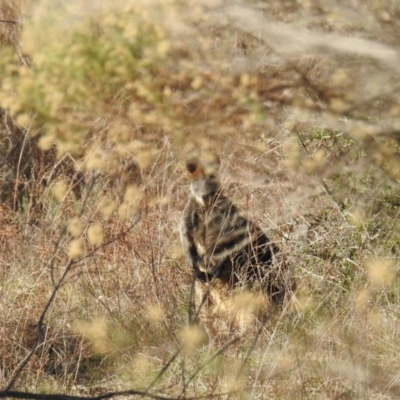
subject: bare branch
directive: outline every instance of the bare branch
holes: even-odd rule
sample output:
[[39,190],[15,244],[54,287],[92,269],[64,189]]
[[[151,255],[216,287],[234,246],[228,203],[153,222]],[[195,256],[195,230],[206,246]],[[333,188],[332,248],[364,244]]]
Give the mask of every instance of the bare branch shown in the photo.
[[7,23],[16,24],[16,25],[20,24],[20,22],[12,20],[0,20],[0,23]]
[[[59,394],[41,394],[28,392],[12,391],[0,391],[0,398],[14,398],[23,399],[46,400],[98,400],[109,399],[121,396],[138,396],[158,400],[182,400],[182,397],[170,397],[161,395],[151,394],[145,391],[135,390],[125,390],[127,391],[112,392],[97,396],[78,396]],[[184,400],[194,400],[218,398],[229,395],[231,393],[218,393],[204,396],[185,397]]]

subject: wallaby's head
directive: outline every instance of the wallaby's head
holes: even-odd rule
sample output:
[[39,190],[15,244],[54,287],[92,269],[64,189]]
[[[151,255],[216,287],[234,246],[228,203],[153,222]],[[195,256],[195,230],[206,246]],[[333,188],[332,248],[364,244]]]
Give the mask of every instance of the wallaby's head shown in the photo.
[[218,157],[212,157],[214,158],[206,163],[199,162],[201,161],[196,158],[189,159],[186,163],[186,167],[189,173],[190,187],[191,194],[200,205],[205,206],[210,204],[220,188],[220,183],[218,175],[220,162]]

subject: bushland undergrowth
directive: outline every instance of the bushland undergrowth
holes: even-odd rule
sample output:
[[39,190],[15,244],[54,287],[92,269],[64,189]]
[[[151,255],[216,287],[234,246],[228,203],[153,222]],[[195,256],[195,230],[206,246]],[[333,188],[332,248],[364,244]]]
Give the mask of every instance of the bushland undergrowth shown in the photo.
[[[399,258],[400,240],[399,217],[400,142],[399,129],[399,52],[398,47],[400,6],[389,0],[354,2],[245,1],[241,2],[175,1],[63,1],[59,2],[8,0],[0,4],[0,187],[1,193],[0,216],[0,342],[0,384],[2,389],[87,396],[128,389],[175,398],[373,398],[386,399],[399,397]],[[216,152],[222,160],[221,175],[226,193],[278,243],[291,268],[298,290],[289,304],[269,316],[264,324],[256,319],[242,328],[225,313],[215,313],[193,325],[191,303],[192,277],[179,245],[179,221],[188,193],[183,164],[188,155]]]

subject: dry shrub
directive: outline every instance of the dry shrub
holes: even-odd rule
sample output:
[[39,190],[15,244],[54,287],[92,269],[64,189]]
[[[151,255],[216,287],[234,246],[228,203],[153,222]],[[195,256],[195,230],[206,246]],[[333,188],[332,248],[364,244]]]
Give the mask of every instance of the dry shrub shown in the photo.
[[[1,23],[1,84],[0,173],[2,203],[1,262],[2,351],[1,380],[3,387],[29,350],[24,327],[34,326],[60,279],[64,279],[45,317],[47,335],[15,384],[21,389],[94,393],[133,387],[183,396],[206,396],[230,390],[232,396],[281,398],[397,398],[399,390],[397,345],[399,289],[399,102],[398,3],[387,0],[371,2],[290,1],[248,2],[200,1],[107,1],[39,2],[33,11],[22,8],[23,2],[4,1],[0,7],[1,18],[14,18],[23,23],[17,27]],[[188,194],[182,166],[187,155],[211,150],[220,154],[223,184],[229,197],[278,242],[298,284],[298,292],[290,306],[273,315],[257,330],[240,331],[222,314],[211,314],[206,341],[203,327],[191,326],[191,273],[178,247],[178,220]],[[51,351],[57,354],[56,367],[47,367]],[[51,369],[59,371],[50,386],[46,382]]]

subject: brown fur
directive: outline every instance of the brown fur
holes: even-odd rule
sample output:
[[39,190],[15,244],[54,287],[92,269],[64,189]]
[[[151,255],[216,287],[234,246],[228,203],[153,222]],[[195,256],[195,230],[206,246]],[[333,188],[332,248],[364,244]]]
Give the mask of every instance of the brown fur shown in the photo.
[[217,289],[218,295],[212,295],[214,302],[221,303],[220,298],[225,303],[229,292],[238,287],[247,288],[258,288],[267,296],[268,302],[276,304],[282,301],[286,292],[285,277],[285,266],[281,263],[277,263],[276,259],[279,249],[254,222],[242,216],[235,205],[223,195],[218,176],[219,160],[204,164],[197,159],[192,159],[187,162],[186,166],[189,173],[190,187],[190,196],[182,216],[180,233],[183,247],[186,255],[191,263],[195,278],[204,283],[208,291]]

